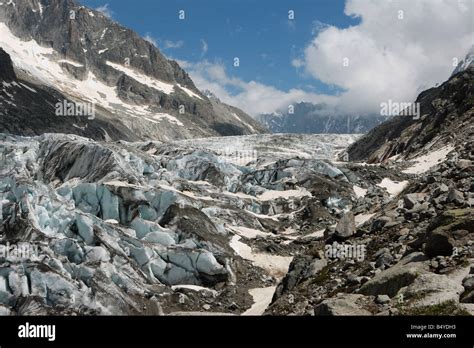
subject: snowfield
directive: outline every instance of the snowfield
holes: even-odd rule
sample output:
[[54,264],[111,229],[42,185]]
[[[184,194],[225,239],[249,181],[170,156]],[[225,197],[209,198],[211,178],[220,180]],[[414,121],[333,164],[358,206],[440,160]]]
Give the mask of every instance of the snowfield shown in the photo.
[[454,150],[454,146],[446,146],[438,150],[433,151],[425,155],[420,156],[412,160],[416,163],[403,171],[403,173],[410,174],[421,174],[426,172],[430,170],[431,168],[445,160],[447,155]]

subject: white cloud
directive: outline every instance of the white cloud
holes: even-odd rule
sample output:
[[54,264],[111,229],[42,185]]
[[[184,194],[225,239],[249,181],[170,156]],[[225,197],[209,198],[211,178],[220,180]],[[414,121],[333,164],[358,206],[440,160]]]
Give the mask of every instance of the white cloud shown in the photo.
[[112,18],[113,14],[113,11],[109,8],[109,4],[107,3],[103,5],[96,8],[95,10],[101,13],[105,16],[109,18]]
[[[345,90],[340,99],[340,108],[345,111],[360,112],[377,112],[381,102],[389,99],[409,102],[414,100],[419,92],[447,79],[453,70],[453,58],[462,59],[473,43],[473,32],[472,15],[474,10],[472,0],[403,0],[391,1],[369,0],[347,0],[345,10],[346,15],[360,18],[360,24],[342,30],[333,26],[319,27],[317,35],[305,50],[303,59],[306,70],[311,75],[327,84],[339,86]],[[349,66],[344,67],[342,61],[348,57]],[[301,61],[293,60],[293,66],[299,65]]]
[[238,107],[252,115],[256,115],[264,113],[269,113],[279,109],[286,108],[291,104],[298,102],[305,101],[317,103],[332,103],[336,97],[313,94],[300,89],[292,89],[288,91],[283,91],[271,86],[254,81],[246,82],[239,78],[229,76],[223,64],[218,62],[212,63],[205,60],[197,63],[192,63],[184,61],[179,61],[179,64],[189,72],[197,87],[202,90],[209,90],[217,96],[222,101]]
[[208,48],[208,43],[203,39],[199,40],[201,41],[201,57],[204,57],[205,56],[207,52],[209,47]]
[[314,20],[312,23],[311,33],[312,35],[316,35],[321,31],[329,27],[329,25],[318,20]]
[[296,67],[294,68],[299,68],[304,66],[305,64],[304,60],[303,60],[299,58],[296,58],[291,61],[292,66]]
[[166,40],[165,42],[164,40],[164,48],[167,49],[175,49],[183,47],[184,43],[182,40],[177,41],[175,42],[170,40]]
[[146,33],[145,37],[144,35],[144,40],[148,41],[149,42],[155,46],[156,47],[158,47],[157,41],[150,33]]

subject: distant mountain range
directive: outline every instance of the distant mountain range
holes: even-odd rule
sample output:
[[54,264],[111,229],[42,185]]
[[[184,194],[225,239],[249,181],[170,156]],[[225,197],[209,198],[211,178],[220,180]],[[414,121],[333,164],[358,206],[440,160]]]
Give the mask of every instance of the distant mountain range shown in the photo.
[[343,134],[356,134],[365,133],[376,126],[387,120],[387,117],[376,115],[335,115],[329,114],[324,105],[320,105],[304,102],[294,104],[294,110],[260,115],[256,119],[274,133],[297,133],[316,134],[320,133]]

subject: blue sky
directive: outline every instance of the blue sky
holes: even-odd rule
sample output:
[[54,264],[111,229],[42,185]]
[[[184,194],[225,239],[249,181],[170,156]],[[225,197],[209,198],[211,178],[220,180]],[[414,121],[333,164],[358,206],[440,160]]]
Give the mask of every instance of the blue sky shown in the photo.
[[[344,28],[359,21],[344,15],[344,0],[287,0],[183,0],[179,1],[161,0],[115,0],[108,3],[113,18],[120,23],[133,29],[143,36],[147,35],[154,38],[166,56],[180,60],[195,62],[205,59],[209,61],[223,63],[228,69],[229,73],[247,81],[254,80],[286,90],[296,87],[322,93],[333,93],[334,89],[297,71],[291,61],[298,57],[311,39],[315,31],[322,23]],[[106,4],[103,0],[82,0],[83,4],[93,8],[97,8]],[[240,67],[234,69],[232,60],[237,56],[240,60]],[[185,10],[185,20],[179,20],[178,15],[180,10]],[[294,10],[294,20],[288,20],[289,10]]]
[[[231,0],[81,0],[82,4],[109,12],[114,20],[154,42],[168,58],[177,60],[190,74],[198,88],[210,90],[225,102],[235,105],[253,115],[284,109],[295,102],[305,101],[328,104],[336,112],[356,114],[378,112],[380,104],[390,99],[400,102],[412,102],[421,91],[445,80],[453,70],[453,61],[462,59],[473,43],[472,15],[474,10],[472,0]],[[179,10],[185,10],[185,20],[179,20]],[[235,56],[240,59],[240,67],[233,66]],[[294,11],[294,21],[288,18],[290,10]],[[343,60],[351,61],[346,67],[342,65]]]

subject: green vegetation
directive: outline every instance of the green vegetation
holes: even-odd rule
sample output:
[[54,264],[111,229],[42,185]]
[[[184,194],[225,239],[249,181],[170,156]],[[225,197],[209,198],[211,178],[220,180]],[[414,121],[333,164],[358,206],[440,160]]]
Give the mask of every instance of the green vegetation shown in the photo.
[[470,314],[468,311],[462,308],[454,301],[450,300],[435,305],[416,307],[406,307],[404,306],[400,308],[399,315],[416,316],[469,316]]

